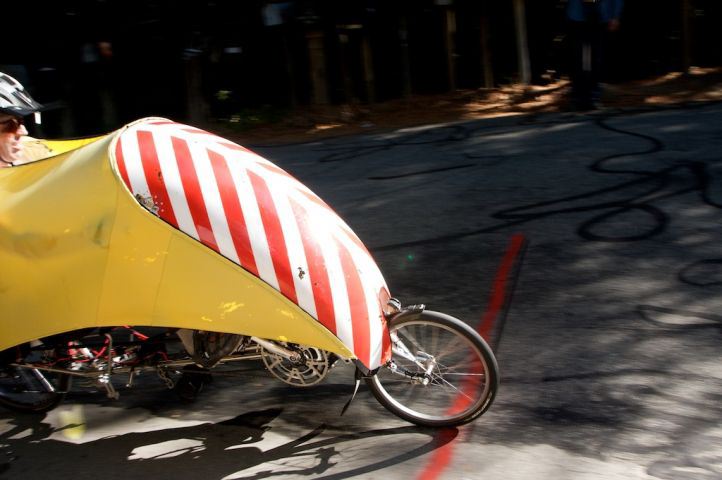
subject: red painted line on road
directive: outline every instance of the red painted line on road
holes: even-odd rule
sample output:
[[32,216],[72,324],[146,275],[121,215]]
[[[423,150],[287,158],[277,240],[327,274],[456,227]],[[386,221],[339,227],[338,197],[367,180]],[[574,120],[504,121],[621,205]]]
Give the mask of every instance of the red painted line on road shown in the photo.
[[499,314],[506,305],[507,295],[507,285],[509,276],[516,260],[523,248],[525,241],[525,237],[520,234],[515,234],[512,238],[506,252],[498,269],[494,281],[490,300],[478,330],[482,337],[491,344],[491,335],[498,323],[499,318]]
[[419,474],[418,480],[436,480],[444,471],[450,462],[453,455],[453,446],[456,441],[465,439],[464,431],[458,433],[457,429],[452,428],[440,430],[435,439],[436,445],[440,445],[434,452],[432,459],[424,470]]
[[[516,261],[523,249],[525,242],[525,236],[516,233],[512,238],[495,276],[489,302],[477,331],[491,344],[491,335],[496,329],[499,319],[504,316],[499,314],[507,307],[506,303],[510,298],[507,287],[510,274]],[[454,441],[449,440],[449,435],[454,435],[457,429],[446,429],[441,431],[435,442],[438,446],[424,470],[419,475],[418,480],[435,480],[441,476],[450,464],[453,458],[455,443],[465,440],[472,430],[462,430]],[[467,397],[460,395],[450,409],[452,412],[465,407],[468,401]],[[472,377],[477,384],[479,377]]]

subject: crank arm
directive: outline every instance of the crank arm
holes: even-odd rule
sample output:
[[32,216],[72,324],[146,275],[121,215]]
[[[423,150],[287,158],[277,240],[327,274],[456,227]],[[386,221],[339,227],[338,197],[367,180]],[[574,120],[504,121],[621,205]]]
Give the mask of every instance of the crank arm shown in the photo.
[[301,356],[298,353],[286,348],[273,342],[259,338],[254,336],[255,337],[250,337],[252,341],[260,345],[265,349],[272,353],[276,354],[285,358],[293,362],[298,362],[301,360]]

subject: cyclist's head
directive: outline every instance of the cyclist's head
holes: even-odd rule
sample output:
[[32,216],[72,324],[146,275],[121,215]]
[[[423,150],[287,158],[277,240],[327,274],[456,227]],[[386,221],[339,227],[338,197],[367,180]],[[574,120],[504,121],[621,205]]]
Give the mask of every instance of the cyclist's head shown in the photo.
[[13,162],[21,161],[23,154],[20,138],[29,133],[24,125],[24,116],[39,112],[41,105],[32,98],[18,81],[9,75],[0,72],[0,167],[12,166]]
[[4,73],[0,72],[0,114],[5,114],[17,117],[23,117],[30,114],[38,112],[42,106],[31,97],[22,84],[12,77]]

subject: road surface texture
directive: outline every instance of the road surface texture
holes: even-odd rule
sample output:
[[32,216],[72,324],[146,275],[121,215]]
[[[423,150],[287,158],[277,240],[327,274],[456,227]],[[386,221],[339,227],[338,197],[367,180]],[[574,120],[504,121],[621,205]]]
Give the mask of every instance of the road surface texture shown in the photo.
[[0,478],[316,479],[373,478],[426,479],[722,479],[722,155],[722,103],[672,109],[620,114],[549,114],[514,116],[277,146],[255,145],[254,150],[282,166],[326,200],[355,230],[376,258],[395,297],[457,316],[477,328],[493,302],[499,269],[513,239],[526,241],[506,279],[506,311],[499,313],[492,338],[502,375],[500,391],[490,411],[469,426],[438,431],[414,427],[385,412],[364,386],[345,416],[338,416],[352,390],[353,370],[343,364],[319,387],[295,390],[271,378],[254,362],[241,377],[217,377],[194,404],[184,404],[149,374],[114,402],[86,389],[70,395],[62,406],[44,416],[20,416],[0,411]]

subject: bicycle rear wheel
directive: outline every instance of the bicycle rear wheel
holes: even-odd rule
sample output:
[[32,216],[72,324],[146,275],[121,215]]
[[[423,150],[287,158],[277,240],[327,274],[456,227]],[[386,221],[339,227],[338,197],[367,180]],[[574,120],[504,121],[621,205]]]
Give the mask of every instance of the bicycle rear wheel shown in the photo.
[[393,352],[391,360],[366,381],[377,400],[392,413],[414,424],[430,427],[444,427],[455,426],[470,422],[488,410],[494,399],[499,383],[498,367],[492,351],[480,335],[460,320],[438,312],[424,311],[418,314],[398,317],[391,322],[390,329]]
[[56,407],[63,399],[70,387],[71,383],[70,375],[62,373],[46,372],[36,369],[5,365],[0,368],[0,405],[15,411],[25,413],[43,413]]

